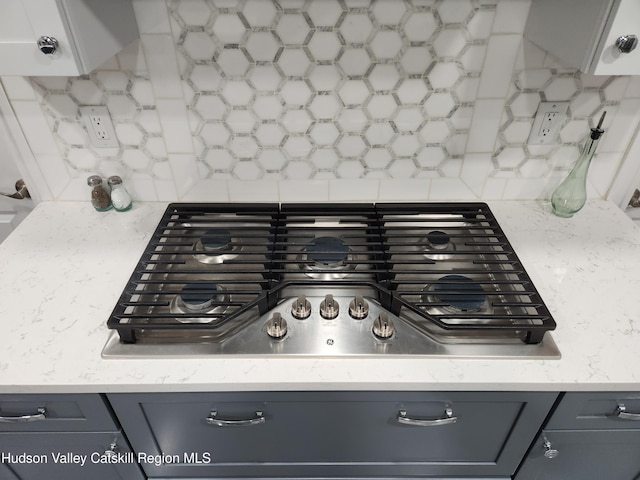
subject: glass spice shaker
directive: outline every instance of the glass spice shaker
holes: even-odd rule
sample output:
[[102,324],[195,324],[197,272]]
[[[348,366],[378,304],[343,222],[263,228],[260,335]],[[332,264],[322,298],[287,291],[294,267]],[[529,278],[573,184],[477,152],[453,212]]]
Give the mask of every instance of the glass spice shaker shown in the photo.
[[111,188],[111,201],[116,211],[122,212],[130,210],[132,206],[132,200],[130,195],[123,184],[121,177],[117,176],[110,176],[108,179],[108,183]]
[[88,176],[87,183],[91,188],[91,202],[93,207],[98,211],[106,211],[112,208],[112,205],[109,193],[103,184],[102,178],[97,175]]

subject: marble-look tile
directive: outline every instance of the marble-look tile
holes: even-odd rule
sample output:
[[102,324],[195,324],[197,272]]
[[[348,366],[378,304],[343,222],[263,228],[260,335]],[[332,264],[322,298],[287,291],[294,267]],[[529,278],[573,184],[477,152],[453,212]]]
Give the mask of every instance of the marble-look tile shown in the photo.
[[21,100],[12,102],[13,111],[34,154],[51,155],[56,154],[58,149],[45,116],[38,102]]
[[505,98],[511,82],[511,78],[519,44],[522,40],[521,35],[511,34],[497,35],[490,37],[483,70],[480,79],[480,84],[478,94],[478,98]]
[[467,153],[494,152],[495,140],[498,134],[500,119],[504,105],[503,100],[483,100],[476,101],[474,108],[474,112],[466,149]]
[[221,180],[208,179],[204,180],[199,180],[195,183],[191,184],[188,189],[181,194],[181,200],[188,202],[225,202],[234,201],[230,199],[228,183],[226,180]]
[[[141,37],[93,73],[77,78],[58,77],[2,78],[33,151],[61,163],[72,179],[90,169],[98,170],[118,156],[126,174],[157,179],[156,165],[167,161],[168,155],[193,155],[190,161],[171,162],[159,184],[151,181],[156,192],[166,180],[164,199],[174,190],[178,199],[190,185],[212,178],[230,180],[366,180],[450,177],[460,179],[475,195],[508,196],[515,188],[504,190],[504,178],[538,178],[548,174],[541,159],[551,157],[555,168],[566,168],[555,153],[576,149],[593,116],[607,107],[607,132],[598,150],[604,153],[625,152],[637,124],[632,115],[640,90],[632,77],[593,77],[563,67],[522,36],[531,0],[457,0],[419,2],[334,0],[274,2],[270,0],[216,1],[134,0]],[[570,114],[555,147],[543,149],[525,143],[540,100],[570,101]],[[107,105],[123,148],[119,151],[94,151],[77,115],[80,105]],[[491,155],[500,167],[472,181],[467,156],[478,153]],[[41,109],[26,120],[25,100]],[[66,184],[55,176],[53,189],[61,193]]]
[[141,34],[155,34],[170,33],[170,27],[167,9],[165,2],[154,0],[133,0],[133,6],[139,30]]
[[173,153],[189,153],[193,152],[193,143],[187,117],[187,111],[184,103],[179,100],[169,100],[159,99],[157,102],[157,109],[163,130],[163,136],[168,152]]
[[431,184],[431,179],[426,178],[416,179],[387,179],[380,179],[379,202],[394,202],[409,201],[422,202],[429,199]]
[[279,192],[279,202],[325,202],[329,201],[329,182],[326,180],[307,180],[303,181],[295,180],[281,180],[278,182]]
[[279,199],[279,189],[277,180],[264,180],[241,181],[237,180],[229,180],[227,183],[229,191],[229,200],[232,202],[277,202]]
[[341,201],[351,202],[360,201],[375,201],[379,196],[380,184],[378,180],[358,179],[336,179],[329,182],[329,200],[338,202]]
[[493,25],[493,33],[510,34],[523,34],[528,14],[532,0],[512,0],[498,2],[496,6],[496,16]]
[[436,177],[431,180],[430,200],[434,201],[441,200],[463,201],[470,200],[477,200],[477,196],[473,192],[460,178],[456,178]]
[[598,147],[598,152],[624,152],[631,141],[640,120],[637,114],[640,108],[640,99],[625,99],[617,106],[604,106],[598,109],[596,113],[596,117],[600,116],[602,111],[607,110],[604,127],[607,131],[603,135]]
[[4,76],[1,80],[5,93],[10,100],[37,100],[30,81],[28,77],[12,76]]
[[175,51],[174,43],[170,35],[166,34],[141,34],[141,41],[145,55],[146,62],[149,72],[152,84],[157,98],[163,98],[182,99],[183,95],[177,63],[174,55],[171,54]]

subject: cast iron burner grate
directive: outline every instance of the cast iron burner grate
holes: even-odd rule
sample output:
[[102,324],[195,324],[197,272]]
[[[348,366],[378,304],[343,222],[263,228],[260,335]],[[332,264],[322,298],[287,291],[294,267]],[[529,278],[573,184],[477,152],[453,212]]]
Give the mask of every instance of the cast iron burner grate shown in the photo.
[[462,338],[517,338],[528,344],[541,343],[544,333],[555,328],[556,324],[488,206],[483,203],[326,204],[177,204],[168,206],[108,321],[108,328],[117,330],[122,343],[150,342],[154,343],[203,342],[220,342],[243,329],[287,298],[311,292],[334,293],[365,289],[382,307],[425,334],[442,342],[458,341]]

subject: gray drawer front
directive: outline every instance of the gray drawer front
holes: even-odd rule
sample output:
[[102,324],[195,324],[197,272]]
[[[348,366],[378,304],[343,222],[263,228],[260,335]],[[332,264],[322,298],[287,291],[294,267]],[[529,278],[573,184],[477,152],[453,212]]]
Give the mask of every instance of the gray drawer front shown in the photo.
[[[550,430],[557,429],[640,429],[640,393],[619,392],[591,393],[567,393],[560,402],[546,428]],[[638,413],[637,418],[620,418],[618,411],[618,405],[625,405],[627,413]]]
[[559,453],[557,457],[551,459],[544,457],[543,436],[537,438],[529,455],[515,478],[517,480],[542,480],[595,479],[618,480],[630,480],[639,478],[640,474],[640,430],[610,430],[554,431],[544,430],[543,435]]
[[20,480],[13,471],[13,470],[9,468],[6,464],[0,462],[0,480]]
[[[80,394],[76,395],[60,394],[50,395],[0,395],[0,416],[9,420],[25,416],[31,416],[32,421],[14,422],[6,422],[0,421],[0,432],[19,432],[74,431],[78,432],[87,431],[99,431],[116,430],[117,428],[109,410],[101,396],[96,394]],[[44,413],[39,415],[39,409],[44,409]]]
[[[143,466],[149,476],[340,476],[359,475],[378,476],[440,474],[462,475],[469,474],[509,475],[513,472],[555,397],[551,394],[427,393],[300,392],[284,394],[125,394],[108,396],[135,450],[176,456],[182,460],[185,454],[210,455],[211,463],[198,465],[181,461],[160,466],[149,464]],[[433,426],[417,426],[401,424],[397,420],[399,411],[406,411],[406,416],[419,419],[442,418],[447,407],[457,419],[456,423]],[[226,428],[209,425],[205,419],[213,411],[217,412],[217,418],[229,420],[249,419],[261,412],[266,422],[258,425]]]
[[[121,433],[117,432],[80,433],[58,432],[28,433],[10,432],[0,434],[0,451],[3,457],[4,470],[0,470],[0,480],[39,480],[47,478],[78,480],[143,480],[144,477],[137,463],[126,462],[116,463],[104,463],[99,459],[115,440],[118,451],[124,453],[131,451]],[[63,462],[61,457],[55,456],[70,452],[80,456],[87,455],[85,464]]]

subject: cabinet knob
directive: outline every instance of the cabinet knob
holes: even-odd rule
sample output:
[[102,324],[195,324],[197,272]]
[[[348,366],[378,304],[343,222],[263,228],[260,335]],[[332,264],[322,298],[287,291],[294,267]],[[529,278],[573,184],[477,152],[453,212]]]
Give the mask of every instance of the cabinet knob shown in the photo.
[[551,442],[549,441],[545,438],[543,443],[544,453],[545,458],[551,459],[555,458],[560,454],[559,450],[553,448]]
[[56,38],[48,36],[42,36],[37,40],[37,45],[39,49],[43,54],[47,55],[51,55],[55,54],[58,48],[58,42]]
[[637,47],[638,43],[638,37],[635,35],[623,35],[618,37],[615,44],[618,49],[620,53],[629,53]]
[[110,444],[110,445],[108,449],[104,452],[105,457],[110,459],[117,458],[118,445],[117,444],[115,440]]

